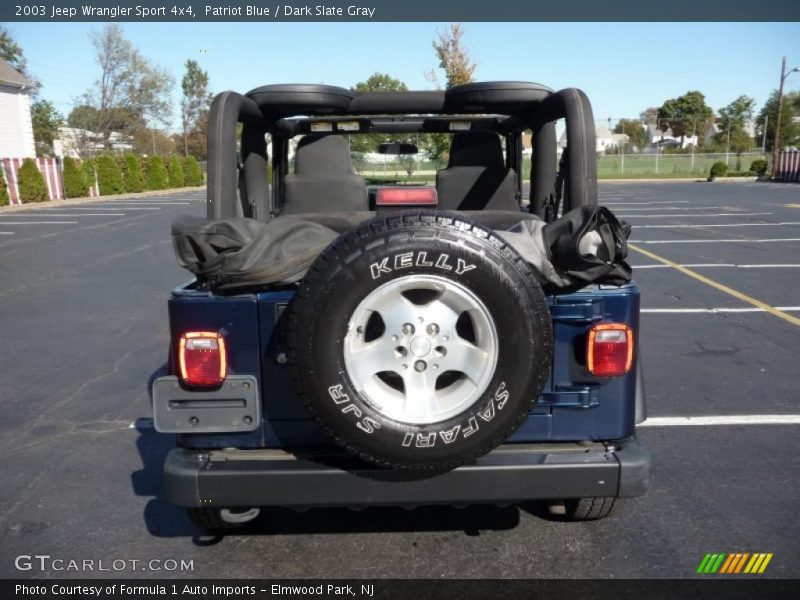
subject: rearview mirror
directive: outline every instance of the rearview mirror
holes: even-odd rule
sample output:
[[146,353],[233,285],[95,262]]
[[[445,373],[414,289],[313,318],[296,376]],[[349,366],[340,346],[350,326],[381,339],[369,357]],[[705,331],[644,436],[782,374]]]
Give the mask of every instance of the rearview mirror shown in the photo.
[[419,151],[418,147],[414,144],[394,141],[396,142],[381,143],[378,146],[377,150],[379,154],[404,155],[410,155],[417,154]]

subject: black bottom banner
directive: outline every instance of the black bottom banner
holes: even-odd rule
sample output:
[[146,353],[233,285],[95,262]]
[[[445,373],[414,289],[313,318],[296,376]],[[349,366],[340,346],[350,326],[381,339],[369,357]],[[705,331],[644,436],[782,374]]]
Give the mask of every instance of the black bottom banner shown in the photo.
[[112,580],[108,579],[60,580],[3,580],[0,584],[0,596],[3,600],[29,598],[49,600],[80,599],[126,600],[142,598],[221,600],[244,598],[278,600],[317,598],[327,600],[358,599],[363,600],[380,599],[441,600],[455,599],[530,600],[577,599],[624,598],[650,599],[757,598],[769,599],[800,598],[800,580],[760,579],[736,579],[643,580],[493,580],[471,579],[407,580],[195,580]]

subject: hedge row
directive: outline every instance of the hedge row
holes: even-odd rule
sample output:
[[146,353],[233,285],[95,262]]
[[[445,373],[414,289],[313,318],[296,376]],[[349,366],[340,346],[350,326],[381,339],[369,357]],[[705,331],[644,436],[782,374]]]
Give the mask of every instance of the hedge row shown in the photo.
[[46,183],[34,160],[30,158],[25,158],[17,173],[17,181],[20,199],[25,203],[34,202],[42,202],[49,199],[49,195]]
[[7,187],[4,176],[4,170],[0,167],[0,206],[5,206],[10,203],[10,199]]
[[[187,186],[200,186],[204,184],[204,176],[195,158],[190,156],[182,160],[176,156],[165,158],[159,156],[139,157],[132,154],[126,154],[121,157],[102,155],[95,160],[93,168],[96,173],[100,194],[105,195],[127,192],[139,192],[151,190],[162,190]],[[85,165],[91,165],[92,161],[85,161]]]
[[[176,156],[168,157],[166,164],[160,156],[141,158],[129,153],[119,157],[107,154],[78,163],[75,159],[68,157],[64,158],[63,171],[64,190],[67,198],[85,197],[89,195],[90,189],[97,182],[101,196],[129,192],[142,192],[148,190],[162,190],[187,186],[199,186],[204,184],[204,176],[196,159],[190,156],[183,160]],[[48,199],[47,188],[43,177],[32,159],[25,159],[18,173],[18,182],[21,200],[25,202],[40,202]],[[0,171],[0,207],[9,203],[7,190]]]

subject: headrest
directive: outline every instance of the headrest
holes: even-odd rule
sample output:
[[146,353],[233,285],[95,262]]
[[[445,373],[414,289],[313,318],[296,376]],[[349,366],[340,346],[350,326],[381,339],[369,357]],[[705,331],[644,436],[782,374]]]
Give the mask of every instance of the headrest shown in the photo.
[[448,168],[457,167],[485,167],[495,169],[505,169],[500,139],[498,135],[492,132],[465,132],[455,134],[452,139],[448,164]]
[[337,135],[306,135],[300,141],[296,149],[294,171],[296,175],[318,178],[322,178],[353,173],[348,144],[347,140]]

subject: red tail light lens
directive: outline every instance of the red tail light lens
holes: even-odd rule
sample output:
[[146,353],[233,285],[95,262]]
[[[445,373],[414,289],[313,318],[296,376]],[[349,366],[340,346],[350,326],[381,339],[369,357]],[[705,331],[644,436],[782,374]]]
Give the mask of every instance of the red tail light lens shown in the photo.
[[218,332],[188,332],[181,336],[179,343],[178,353],[180,377],[185,384],[193,386],[211,387],[220,385],[225,379],[227,370],[226,353],[224,340]]
[[421,187],[419,188],[382,188],[377,191],[376,198],[376,206],[382,206],[403,205],[436,206],[438,201],[436,189],[428,187]]
[[589,331],[587,354],[587,364],[589,372],[594,376],[603,377],[622,376],[630,371],[633,361],[633,355],[634,343],[632,330],[625,324],[612,323],[595,325]]

